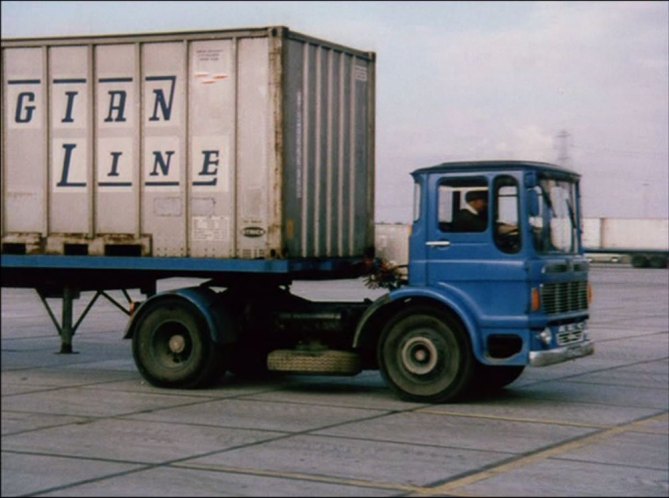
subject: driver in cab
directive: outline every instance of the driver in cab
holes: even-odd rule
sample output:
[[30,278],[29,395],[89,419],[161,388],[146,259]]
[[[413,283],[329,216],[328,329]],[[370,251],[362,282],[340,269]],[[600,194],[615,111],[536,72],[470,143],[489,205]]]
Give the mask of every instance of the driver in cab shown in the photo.
[[[487,229],[488,223],[488,195],[486,191],[478,190],[467,192],[465,196],[466,205],[457,212],[453,220],[452,231],[459,232],[481,232]],[[496,230],[495,237],[498,245],[506,252],[516,252],[520,248],[519,243],[520,241],[519,236],[518,225],[499,222],[496,225]]]

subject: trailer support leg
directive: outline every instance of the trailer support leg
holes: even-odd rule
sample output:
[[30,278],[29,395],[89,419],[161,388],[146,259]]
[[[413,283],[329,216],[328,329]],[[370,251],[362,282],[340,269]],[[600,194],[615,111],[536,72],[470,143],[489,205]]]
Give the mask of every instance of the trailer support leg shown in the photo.
[[72,344],[72,340],[75,330],[73,326],[73,297],[75,294],[70,286],[66,285],[63,290],[62,323],[62,327],[60,331],[61,341],[61,347],[60,354],[73,354]]
[[[97,290],[96,293],[88,304],[75,324],[73,326],[73,301],[79,298],[79,291],[73,287],[67,285],[63,287],[62,295],[57,296],[62,298],[62,318],[61,323],[59,323],[47,301],[47,297],[58,297],[50,294],[41,289],[36,289],[38,294],[61,338],[61,348],[58,354],[76,354],[72,348],[72,339],[76,331],[92,307],[100,296],[104,297],[112,304],[127,315],[132,313],[103,290]],[[126,290],[122,289],[124,295],[131,307],[133,302]]]
[[48,293],[41,289],[36,289],[39,296],[59,334],[61,341],[61,345],[60,354],[77,354],[73,351],[72,344],[72,339],[79,325],[98,297],[100,293],[97,293],[88,305],[80,318],[74,326],[73,323],[73,301],[79,297],[79,292],[74,288],[67,285],[63,287],[62,296],[62,319],[60,325],[47,301]]

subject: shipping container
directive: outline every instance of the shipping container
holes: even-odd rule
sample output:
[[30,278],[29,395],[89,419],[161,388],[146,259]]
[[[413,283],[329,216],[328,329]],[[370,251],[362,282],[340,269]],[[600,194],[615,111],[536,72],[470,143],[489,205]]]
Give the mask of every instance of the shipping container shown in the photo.
[[669,220],[656,218],[652,219],[586,218],[583,222],[583,243],[585,250],[590,256],[604,254],[609,261],[629,260],[632,266],[639,268],[651,267],[656,268],[666,268],[669,263]]
[[375,55],[295,33],[282,26],[211,32],[2,40],[2,252],[16,254],[272,259],[360,257],[374,242],[374,149]]
[[583,223],[583,243],[586,250],[595,250],[600,249],[625,251],[630,250],[661,251],[669,251],[669,219],[633,219],[611,218],[584,218]]

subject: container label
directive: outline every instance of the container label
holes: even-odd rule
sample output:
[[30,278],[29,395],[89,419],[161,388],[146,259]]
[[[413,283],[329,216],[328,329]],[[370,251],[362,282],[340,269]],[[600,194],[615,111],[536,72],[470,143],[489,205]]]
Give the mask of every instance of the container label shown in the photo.
[[257,226],[251,226],[245,227],[241,230],[243,236],[251,238],[256,238],[264,236],[266,232],[264,228]]
[[367,67],[356,65],[354,69],[354,76],[356,81],[368,82],[368,72]]
[[192,222],[192,237],[194,241],[204,241],[208,242],[229,240],[230,226],[230,222],[229,217],[213,216],[194,216],[191,218]]

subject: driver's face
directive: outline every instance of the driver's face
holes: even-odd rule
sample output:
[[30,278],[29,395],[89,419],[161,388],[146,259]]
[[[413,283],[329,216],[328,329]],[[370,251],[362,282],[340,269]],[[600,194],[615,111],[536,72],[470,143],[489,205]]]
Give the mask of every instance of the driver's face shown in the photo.
[[478,199],[471,203],[474,208],[480,214],[486,210],[488,205],[487,200],[483,199]]

